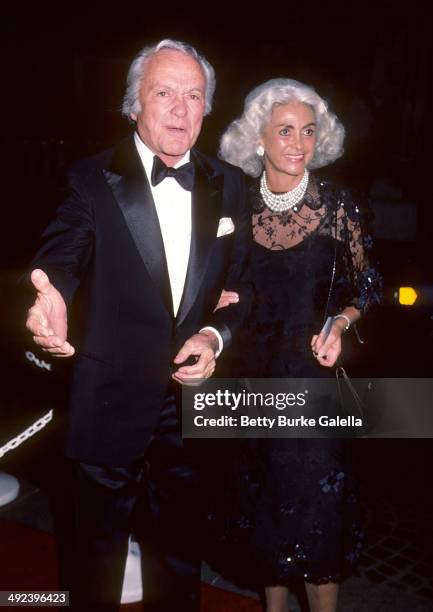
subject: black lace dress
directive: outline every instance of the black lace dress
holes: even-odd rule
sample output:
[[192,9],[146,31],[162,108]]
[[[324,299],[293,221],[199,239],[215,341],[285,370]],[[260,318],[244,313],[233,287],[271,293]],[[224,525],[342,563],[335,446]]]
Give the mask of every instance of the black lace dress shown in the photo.
[[[207,521],[213,544],[211,563],[227,577],[241,584],[256,586],[290,583],[293,578],[315,583],[337,581],[358,560],[363,540],[355,482],[349,460],[350,450],[346,441],[327,439],[292,439],[233,440],[228,446],[220,473],[224,475]],[[335,315],[351,304],[362,311],[380,299],[380,277],[369,263],[368,252],[372,245],[371,235],[366,227],[366,216],[361,214],[362,205],[347,192],[326,181],[311,176],[306,196],[296,210],[275,214],[265,206],[260,196],[258,181],[253,181],[249,189],[253,216],[253,239],[252,265],[255,300],[251,314],[237,347],[237,356],[231,364],[232,374],[251,377],[321,377],[335,375],[331,369],[321,367],[312,355],[310,344],[313,335],[319,332],[327,315]]]

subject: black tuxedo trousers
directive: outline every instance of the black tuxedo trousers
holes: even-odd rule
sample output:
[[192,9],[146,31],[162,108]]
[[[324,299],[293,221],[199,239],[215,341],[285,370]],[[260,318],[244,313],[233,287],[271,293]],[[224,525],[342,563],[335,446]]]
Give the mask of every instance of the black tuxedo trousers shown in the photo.
[[142,554],[143,599],[146,612],[199,612],[199,598],[202,531],[203,501],[200,477],[193,454],[185,448],[179,432],[178,404],[175,393],[170,393],[165,398],[157,428],[143,457],[127,467],[104,467],[77,462],[73,464],[75,510],[73,539],[74,545],[73,573],[64,586],[71,592],[71,609],[78,612],[116,612],[119,607],[129,536],[132,530],[139,542]]

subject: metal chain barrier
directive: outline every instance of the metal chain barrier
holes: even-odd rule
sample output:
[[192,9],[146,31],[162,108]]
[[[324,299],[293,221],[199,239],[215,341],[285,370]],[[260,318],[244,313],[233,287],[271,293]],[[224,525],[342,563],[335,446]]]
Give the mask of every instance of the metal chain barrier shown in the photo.
[[50,411],[17,436],[9,441],[4,446],[0,447],[0,459],[8,452],[18,447],[25,441],[34,435],[42,429],[52,420],[53,416],[53,408]]

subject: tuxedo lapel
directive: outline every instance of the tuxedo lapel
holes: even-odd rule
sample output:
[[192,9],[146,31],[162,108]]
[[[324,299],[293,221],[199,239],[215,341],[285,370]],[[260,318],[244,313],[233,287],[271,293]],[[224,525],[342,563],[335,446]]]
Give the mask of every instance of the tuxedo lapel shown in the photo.
[[159,222],[150,187],[132,137],[122,142],[116,149],[109,170],[104,170],[105,177],[122,212],[128,227],[142,260],[154,283],[158,289],[165,305],[172,315],[173,309],[170,284],[164,247]]
[[222,204],[223,184],[224,179],[223,175],[217,173],[204,156],[193,150],[191,158],[194,162],[196,171],[195,187],[192,193],[191,230],[191,243],[188,267],[184,290],[176,321],[177,327],[183,322],[194,303],[207,268],[209,264],[210,253],[217,236],[218,226]]

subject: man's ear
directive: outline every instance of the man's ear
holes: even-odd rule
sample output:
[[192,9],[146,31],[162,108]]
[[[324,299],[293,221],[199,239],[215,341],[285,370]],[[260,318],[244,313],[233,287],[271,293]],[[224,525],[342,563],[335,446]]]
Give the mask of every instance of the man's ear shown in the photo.
[[137,118],[137,114],[135,113],[130,113],[130,117],[132,121],[136,122]]

